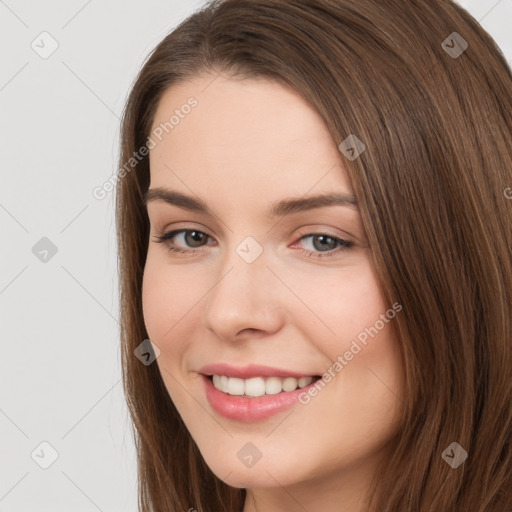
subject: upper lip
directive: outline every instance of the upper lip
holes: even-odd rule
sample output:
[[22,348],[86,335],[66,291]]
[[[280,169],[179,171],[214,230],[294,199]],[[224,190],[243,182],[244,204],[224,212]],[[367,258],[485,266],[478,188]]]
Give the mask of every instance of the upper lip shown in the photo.
[[273,367],[257,365],[248,365],[243,367],[235,366],[225,363],[217,363],[204,366],[198,372],[207,375],[216,375],[246,379],[254,377],[281,377],[279,378],[294,377],[296,378],[314,376],[318,374],[313,373],[305,373]]

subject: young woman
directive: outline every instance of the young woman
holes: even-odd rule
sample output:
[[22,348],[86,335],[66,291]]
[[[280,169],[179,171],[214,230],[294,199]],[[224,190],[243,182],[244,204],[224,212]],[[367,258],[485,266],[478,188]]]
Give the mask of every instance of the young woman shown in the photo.
[[116,195],[121,294],[123,378],[138,452],[140,511],[267,512],[295,511],[352,512],[506,512],[512,509],[512,74],[495,42],[467,12],[451,1],[360,0],[223,0],[211,2],[184,21],[157,46],[141,70],[128,99],[122,126],[121,166]]

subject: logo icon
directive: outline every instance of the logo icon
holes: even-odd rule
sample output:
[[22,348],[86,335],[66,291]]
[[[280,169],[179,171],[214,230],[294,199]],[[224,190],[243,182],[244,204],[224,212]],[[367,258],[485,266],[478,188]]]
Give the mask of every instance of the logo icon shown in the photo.
[[354,134],[350,134],[345,140],[338,145],[339,151],[347,158],[351,161],[353,161],[356,159],[365,151],[366,147],[364,143]]
[[52,35],[45,31],[42,31],[31,43],[31,47],[42,59],[46,60],[58,49],[59,45],[56,39]]

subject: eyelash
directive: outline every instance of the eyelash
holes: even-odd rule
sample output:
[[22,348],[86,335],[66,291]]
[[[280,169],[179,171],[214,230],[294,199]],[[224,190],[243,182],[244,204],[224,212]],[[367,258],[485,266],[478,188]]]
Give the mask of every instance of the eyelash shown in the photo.
[[[315,259],[334,256],[334,253],[346,251],[352,247],[355,243],[324,233],[308,233],[300,237],[298,241],[300,241],[311,236],[325,236],[339,243],[339,245],[336,249],[332,249],[328,251],[322,252],[311,251],[302,249],[302,252],[308,257]],[[200,233],[209,237],[206,233],[195,229],[181,229],[163,233],[156,237],[156,243],[163,243],[171,253],[194,253],[199,249],[185,249],[179,248],[170,242],[171,238],[180,233],[187,232],[195,232]]]

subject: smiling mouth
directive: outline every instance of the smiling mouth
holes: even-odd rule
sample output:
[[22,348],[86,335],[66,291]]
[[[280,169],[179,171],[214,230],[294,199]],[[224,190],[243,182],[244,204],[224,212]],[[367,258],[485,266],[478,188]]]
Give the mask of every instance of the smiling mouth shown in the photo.
[[289,392],[308,386],[321,378],[321,376],[317,375],[297,378],[293,377],[288,377],[284,378],[278,377],[254,377],[245,379],[234,377],[228,377],[224,375],[206,375],[216,389],[229,395],[238,396],[246,398],[252,398]]

